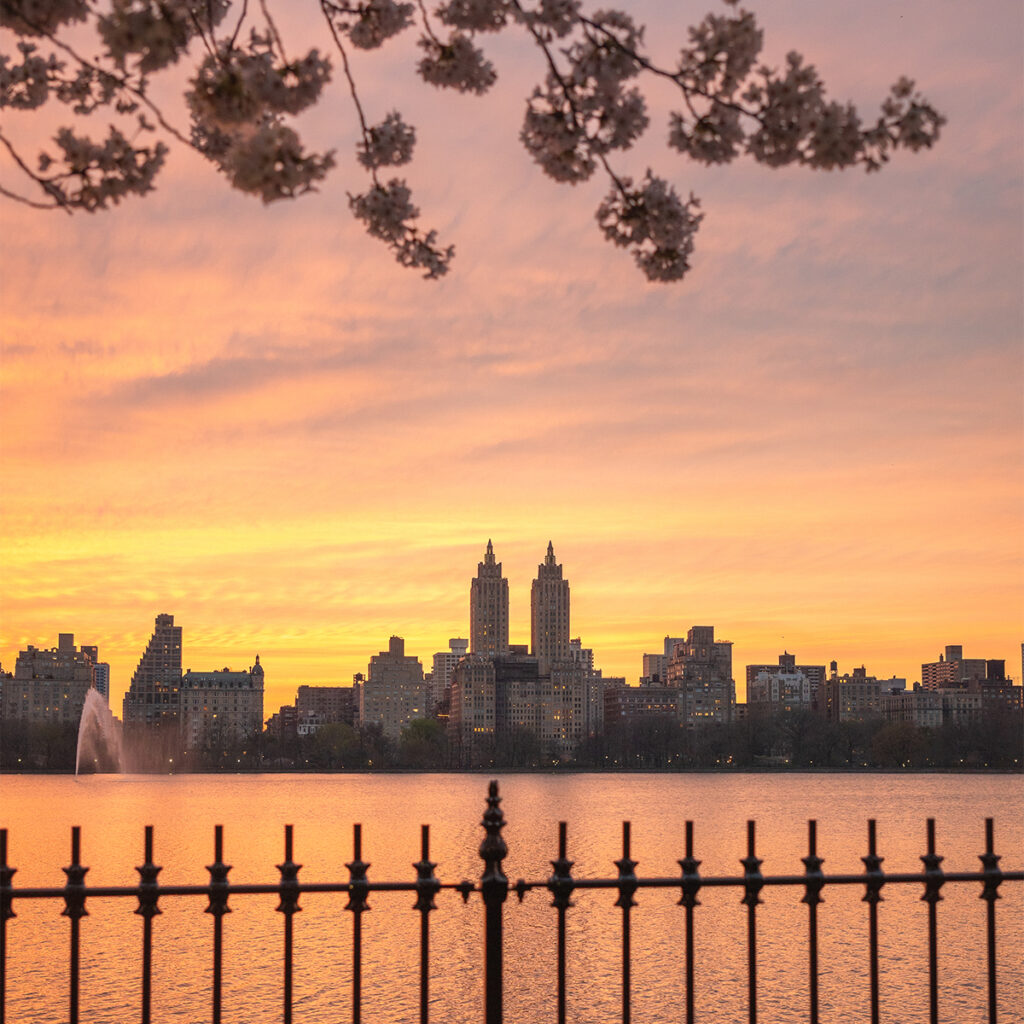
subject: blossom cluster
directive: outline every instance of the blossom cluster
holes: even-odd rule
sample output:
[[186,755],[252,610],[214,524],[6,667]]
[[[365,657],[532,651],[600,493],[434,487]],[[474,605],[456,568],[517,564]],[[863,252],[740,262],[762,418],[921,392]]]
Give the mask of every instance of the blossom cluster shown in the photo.
[[49,96],[52,81],[58,77],[64,66],[52,53],[45,57],[39,54],[34,44],[21,41],[17,45],[22,59],[17,65],[6,54],[0,54],[0,109],[7,107],[18,110],[32,110],[46,102]]
[[[642,137],[651,122],[641,81],[656,79],[677,88],[682,104],[668,116],[668,147],[704,165],[724,164],[744,155],[770,167],[797,164],[823,171],[858,166],[877,171],[897,149],[922,150],[935,144],[945,121],[906,78],[898,79],[874,120],[865,120],[852,105],[831,100],[815,67],[793,52],[775,69],[763,60],[764,34],[753,14],[726,0],[727,11],[709,14],[691,28],[673,66],[660,68],[645,51],[644,29],[620,9],[585,12],[581,0],[436,0],[432,13],[422,0],[317,0],[340,60],[360,128],[355,160],[369,176],[369,188],[350,197],[350,209],[370,235],[388,244],[398,261],[433,278],[446,274],[454,249],[438,246],[436,232],[416,227],[419,214],[405,180],[380,181],[379,170],[411,161],[417,133],[394,109],[380,120],[364,112],[347,49],[375,50],[422,18],[417,71],[426,84],[479,95],[493,87],[498,75],[478,40],[517,26],[539,49],[545,74],[526,100],[520,139],[535,162],[555,181],[575,185],[603,171],[612,185],[596,216],[607,239],[629,250],[650,281],[679,280],[689,269],[701,216],[696,199],[682,200],[670,183],[650,172],[637,184],[612,165]],[[289,58],[271,15],[272,0],[105,0],[0,0],[0,26],[15,33],[17,53],[0,53],[0,109],[34,111],[53,98],[82,118],[103,110],[135,120],[132,132],[114,126],[103,144],[64,127],[35,171],[0,127],[0,142],[43,199],[29,200],[0,184],[0,193],[36,205],[94,210],[151,189],[167,147],[146,137],[156,129],[203,153],[236,188],[270,202],[312,191],[335,165],[334,151],[307,152],[294,120],[321,100],[332,77],[332,62],[317,49]],[[192,53],[196,63],[184,98],[191,126],[182,132],[156,107],[149,79]],[[75,49],[80,23],[92,21],[100,55],[86,58]]]
[[443,43],[435,38],[425,36],[420,39],[419,44],[426,54],[418,63],[418,70],[424,81],[437,87],[454,89],[461,92],[484,93],[493,85],[497,77],[493,64],[486,59],[481,49],[475,46],[466,34],[457,31],[452,33],[447,42]]
[[259,196],[265,203],[310,191],[334,165],[333,153],[305,155],[298,133],[281,119],[283,114],[295,115],[316,102],[330,77],[331,65],[314,48],[301,60],[279,63],[270,37],[254,32],[246,49],[228,42],[203,60],[186,96],[193,118],[193,144],[219,166],[236,188]]
[[3,0],[0,4],[0,27],[9,28],[19,35],[30,36],[49,36],[66,24],[85,21],[89,13],[88,0]]
[[580,0],[537,0],[531,8],[525,8],[520,4],[515,5],[515,12],[518,19],[522,21],[545,42],[549,42],[554,38],[562,38],[570,34],[576,27],[579,21],[581,5]]
[[353,46],[366,50],[378,48],[388,39],[400,33],[413,22],[414,4],[392,0],[366,0],[353,5],[326,1],[322,5],[333,26],[348,37]]
[[365,167],[374,169],[385,166],[398,166],[411,161],[415,140],[415,130],[403,121],[400,114],[392,110],[380,124],[369,127],[363,140],[357,147],[357,158]]
[[663,282],[680,280],[688,270],[694,246],[694,238],[703,216],[699,211],[699,201],[692,196],[684,204],[673,187],[648,171],[643,182],[635,188],[631,178],[621,178],[598,208],[597,218],[604,235],[614,244],[631,250],[638,265],[649,280]]
[[132,59],[140,72],[147,73],[159,70],[177,62],[195,35],[209,33],[222,22],[229,9],[229,0],[113,0],[110,12],[98,18],[97,28],[110,56],[122,68]]
[[816,169],[831,170],[862,164],[869,170],[878,170],[893,148],[921,149],[933,145],[945,120],[914,91],[914,82],[904,78],[898,82],[882,106],[882,115],[874,125],[865,129],[854,105],[827,100],[825,87],[815,68],[795,52],[788,53],[783,71],[758,64],[764,35],[749,12],[741,11],[735,16],[708,15],[700,25],[690,30],[691,45],[682,51],[675,79],[687,100],[689,113],[674,112],[670,118],[669,145],[706,165],[727,162],[744,152],[763,164],[775,167],[797,163]]
[[[64,128],[57,133],[54,141],[61,152],[59,159],[66,169],[46,180],[46,190],[65,207],[93,212],[103,209],[130,194],[144,194],[152,189],[154,177],[165,160],[167,148],[162,142],[150,147],[140,147],[130,142],[115,128],[111,127],[105,143],[98,143]],[[39,160],[40,173],[45,174],[55,161],[49,154],[43,153]]]
[[529,98],[520,137],[528,151],[545,172],[557,181],[575,183],[589,178],[601,158],[613,150],[628,149],[649,125],[645,99],[637,88],[626,88],[625,83],[638,75],[642,67],[635,55],[644,35],[628,16],[619,12],[600,12],[588,25],[581,39],[563,51],[567,67],[548,71],[543,88],[537,87]]
[[404,266],[424,270],[424,277],[434,279],[447,273],[454,251],[453,245],[442,249],[437,244],[437,233],[432,230],[424,234],[412,223],[419,217],[419,209],[411,202],[411,193],[405,181],[400,179],[392,179],[386,185],[377,183],[364,194],[350,195],[349,202],[354,215],[363,222],[369,234],[386,242],[394,252],[398,261]]

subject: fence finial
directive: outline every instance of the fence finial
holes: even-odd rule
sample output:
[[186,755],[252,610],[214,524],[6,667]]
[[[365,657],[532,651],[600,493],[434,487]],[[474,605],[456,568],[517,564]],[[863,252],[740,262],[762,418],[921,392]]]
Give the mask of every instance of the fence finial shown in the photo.
[[492,780],[489,785],[486,809],[481,823],[485,831],[485,836],[481,844],[479,853],[485,864],[482,880],[484,887],[489,883],[507,887],[507,879],[502,868],[502,862],[507,854],[507,845],[501,833],[506,824],[503,812],[500,807],[501,802],[497,780]]

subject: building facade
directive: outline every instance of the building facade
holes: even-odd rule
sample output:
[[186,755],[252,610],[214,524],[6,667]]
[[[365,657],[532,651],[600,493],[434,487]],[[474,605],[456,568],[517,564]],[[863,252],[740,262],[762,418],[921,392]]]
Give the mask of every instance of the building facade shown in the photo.
[[73,633],[60,633],[56,648],[40,649],[30,645],[17,656],[13,675],[7,678],[0,692],[0,711],[4,720],[19,720],[29,722],[57,722],[77,725],[81,718],[86,695],[95,682],[95,659],[98,653],[95,647],[76,648]]
[[462,763],[470,763],[492,749],[496,739],[498,712],[496,672],[496,658],[470,654],[458,663],[452,673],[448,727],[449,740],[457,760]]
[[964,659],[962,645],[947,645],[937,662],[921,664],[921,686],[927,690],[935,690],[965,683],[971,679],[982,680],[987,679],[987,663],[985,659]]
[[509,645],[509,600],[508,581],[502,576],[502,564],[495,560],[492,542],[488,539],[484,561],[479,563],[477,576],[471,581],[470,606],[470,654],[486,657],[497,657],[507,653]]
[[764,673],[772,674],[779,670],[790,673],[802,673],[806,678],[810,687],[810,702],[816,709],[819,702],[819,698],[826,678],[826,667],[822,665],[796,665],[795,656],[787,652],[779,655],[778,665],[760,664],[746,666],[746,682],[748,694],[747,702],[750,703],[749,690],[759,674]]
[[605,727],[609,728],[622,724],[653,718],[669,718],[677,722],[680,718],[680,693],[679,688],[652,683],[638,686],[627,686],[624,680],[605,687],[603,695]]
[[715,640],[713,626],[694,626],[689,630],[685,641],[675,643],[672,656],[667,670],[669,686],[677,688],[680,693],[680,713],[682,722],[690,728],[706,724],[727,724],[732,721],[735,702],[735,682],[732,675],[732,642]]
[[820,705],[824,715],[828,720],[836,722],[861,721],[876,717],[882,714],[882,685],[876,677],[866,675],[866,667],[862,666],[854,669],[852,673],[840,675],[835,669],[825,683],[824,698]]
[[180,684],[182,669],[182,627],[174,625],[174,615],[161,614],[156,617],[153,633],[136,669],[123,702],[123,719],[126,733],[139,727],[177,727],[180,708]]
[[184,751],[212,749],[256,739],[262,730],[263,721],[264,671],[257,654],[254,666],[246,671],[232,671],[228,668],[207,672],[186,671],[180,678],[180,733]]
[[804,673],[793,667],[781,665],[771,669],[762,668],[751,681],[748,672],[747,695],[748,710],[751,715],[809,711],[813,708],[811,682]]
[[939,728],[943,723],[943,703],[940,695],[937,691],[915,690],[884,694],[880,697],[880,712],[888,722],[910,724],[919,728]]
[[562,565],[556,562],[552,542],[549,541],[547,552],[531,587],[531,653],[538,659],[541,671],[546,673],[554,662],[568,660],[570,640],[570,593],[568,581],[563,577]]
[[468,654],[469,641],[462,638],[449,638],[449,651],[438,652],[433,655],[430,688],[430,700],[432,712],[444,704],[447,692],[451,685],[452,674],[459,661]]
[[318,724],[343,723],[351,726],[356,723],[358,712],[358,703],[354,686],[325,686],[299,685],[297,692],[295,706],[298,715],[306,721],[314,721]]
[[399,740],[403,729],[413,720],[428,717],[427,696],[422,665],[417,658],[405,654],[404,639],[392,636],[389,641],[389,649],[371,657],[367,677],[360,691],[359,722],[361,726],[378,725],[382,728],[384,735],[393,741]]
[[603,678],[580,662],[565,659],[542,672],[540,660],[523,649],[512,648],[507,656],[492,659],[472,656],[460,660],[453,673],[448,730],[456,760],[467,766],[515,736],[529,735],[537,741],[542,759],[571,760],[584,740],[601,730],[604,716]]
[[94,673],[95,687],[109,705],[110,691],[110,668],[109,663],[97,661],[94,666]]

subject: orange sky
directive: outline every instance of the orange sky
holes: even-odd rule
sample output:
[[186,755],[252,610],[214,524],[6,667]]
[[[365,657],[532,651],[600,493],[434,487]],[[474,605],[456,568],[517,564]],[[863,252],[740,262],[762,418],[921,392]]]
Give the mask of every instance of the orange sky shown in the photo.
[[[513,641],[529,641],[529,584],[550,538],[572,586],[572,625],[606,673],[639,676],[641,655],[694,624],[710,624],[734,645],[734,674],[787,648],[801,659],[915,678],[947,643],[963,643],[967,656],[1003,658],[1017,679],[1024,628],[1022,405],[1022,17],[1018,3],[870,3],[822,14],[821,4],[797,0],[758,7],[772,62],[794,47],[818,65],[833,95],[873,108],[899,74],[911,74],[950,121],[932,153],[899,156],[881,175],[774,172],[744,162],[723,170],[700,169],[661,149],[666,109],[654,109],[648,143],[616,164],[638,178],[649,163],[705,202],[693,272],[681,286],[646,285],[625,254],[602,243],[592,215],[605,186],[558,187],[543,177],[517,141],[523,98],[541,73],[529,49],[504,36],[491,44],[500,84],[484,99],[441,94],[415,85],[412,36],[355,63],[372,120],[398,105],[419,130],[418,157],[407,173],[427,222],[458,247],[451,275],[435,284],[403,271],[351,220],[344,193],[365,187],[353,159],[354,123],[340,86],[302,124],[311,143],[338,147],[339,168],[318,195],[268,207],[230,191],[210,166],[177,149],[154,194],[99,215],[69,217],[0,205],[0,487],[0,664],[8,671],[25,643],[49,646],[66,630],[110,660],[115,709],[159,612],[172,612],[184,629],[186,667],[266,665],[268,715],[302,683],[346,683],[397,632],[423,661],[468,629],[468,586],[489,536],[510,580]],[[706,7],[632,3],[664,60]],[[294,47],[325,43],[295,15]],[[4,128],[29,138],[33,125],[12,115]],[[0,161],[0,184],[15,185],[11,163]]]

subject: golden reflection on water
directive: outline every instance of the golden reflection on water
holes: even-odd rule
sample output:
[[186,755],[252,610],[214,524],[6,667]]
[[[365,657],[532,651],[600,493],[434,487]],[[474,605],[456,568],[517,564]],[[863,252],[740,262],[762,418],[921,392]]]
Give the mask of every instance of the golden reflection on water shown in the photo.
[[[143,825],[153,824],[161,884],[206,883],[213,858],[213,825],[222,822],[231,882],[277,882],[285,822],[295,824],[295,854],[303,881],[346,881],[353,824],[363,822],[363,854],[371,880],[414,880],[421,823],[432,822],[431,856],[443,881],[477,878],[486,777],[476,775],[297,776],[3,777],[1,824],[7,828],[16,886],[62,885],[70,851],[69,826],[80,823],[89,884],[134,885],[143,856]],[[1019,869],[1024,839],[1024,802],[1018,777],[864,774],[510,775],[502,780],[508,878],[543,882],[557,853],[557,822],[569,821],[569,853],[576,878],[615,877],[624,819],[633,821],[632,853],[641,876],[677,877],[686,818],[695,821],[695,850],[704,876],[741,873],[748,817],[757,820],[757,851],[766,874],[801,874],[807,847],[807,817],[816,817],[825,872],[861,872],[868,816],[878,819],[878,846],[886,871],[918,871],[925,846],[925,817],[934,815],[944,870],[978,870],[986,815],[996,818],[996,846],[1005,867]],[[282,919],[273,896],[233,896],[224,923],[224,1024],[261,1024],[281,1019]],[[306,894],[295,918],[295,1022],[313,1024],[349,1020],[352,976],[351,919],[344,894]],[[90,899],[82,928],[82,1021],[117,1024],[139,1017],[141,919],[133,915],[134,899]],[[418,1020],[419,919],[411,893],[373,893],[363,927],[364,1021],[385,1024]],[[154,1021],[192,1023],[210,1019],[212,920],[201,897],[163,898],[154,926]],[[8,1019],[13,1024],[61,1020],[67,1009],[67,927],[58,902],[18,900],[8,930]],[[586,1024],[621,1019],[621,918],[614,891],[578,891],[568,915],[569,1019]],[[682,1019],[684,1003],[683,915],[678,890],[640,890],[632,917],[633,1021],[654,1024]],[[696,917],[696,1004],[699,1021],[746,1021],[746,911],[733,888],[702,891]],[[757,917],[760,1020],[783,1024],[807,1019],[807,910],[799,887],[765,889]],[[482,912],[479,900],[444,891],[431,918],[431,1019],[458,1024],[482,1019]],[[868,1018],[867,910],[861,886],[830,887],[819,910],[821,1019],[858,1024]],[[506,1020],[514,1024],[554,1021],[556,928],[549,893],[534,890],[519,907],[513,893],[506,908]],[[928,1020],[927,909],[918,886],[886,887],[880,913],[883,1020],[895,1024]],[[984,909],[977,884],[948,884],[939,907],[941,1019],[953,1024],[984,1019],[986,1003]],[[1024,885],[1005,884],[998,908],[1001,1021],[1024,1021]]]

